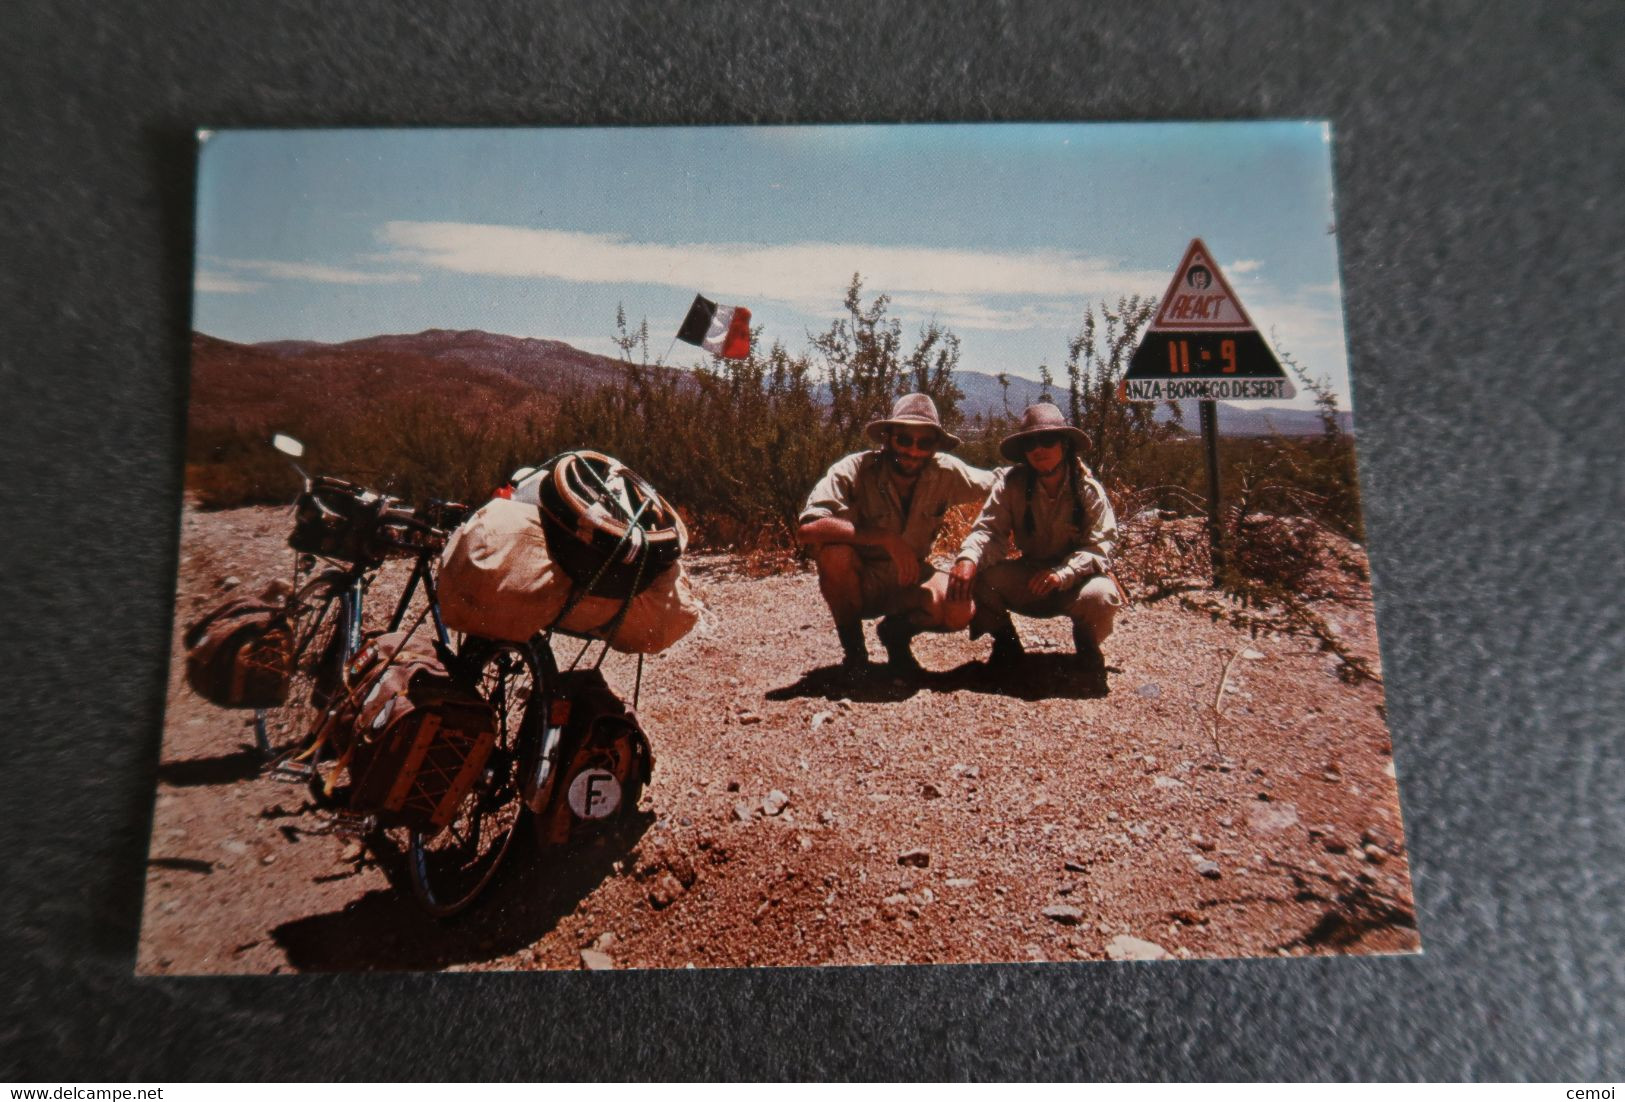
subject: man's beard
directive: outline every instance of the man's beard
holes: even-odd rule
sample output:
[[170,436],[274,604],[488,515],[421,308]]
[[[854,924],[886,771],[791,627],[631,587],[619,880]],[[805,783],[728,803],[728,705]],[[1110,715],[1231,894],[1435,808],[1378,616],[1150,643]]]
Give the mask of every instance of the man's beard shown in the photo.
[[[905,476],[911,476],[919,473],[927,460],[923,457],[910,457],[894,451],[888,451],[887,456],[891,463],[894,472]],[[904,463],[913,463],[912,468],[907,467]]]

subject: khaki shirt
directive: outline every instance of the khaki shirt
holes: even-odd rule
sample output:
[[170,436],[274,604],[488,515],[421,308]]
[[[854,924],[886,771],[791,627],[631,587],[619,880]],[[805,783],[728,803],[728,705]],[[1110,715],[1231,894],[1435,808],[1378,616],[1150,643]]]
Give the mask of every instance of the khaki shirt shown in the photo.
[[[802,524],[832,516],[851,522],[856,528],[899,534],[922,562],[926,560],[948,509],[953,506],[982,501],[995,483],[995,473],[971,466],[947,454],[938,453],[921,468],[906,516],[898,483],[882,451],[872,450],[846,456],[833,465],[810,494],[798,520]],[[877,561],[890,561],[883,547],[856,546],[860,558]]]
[[1073,523],[1074,499],[1067,479],[1061,481],[1059,492],[1052,498],[1035,482],[1030,493],[1034,525],[1032,533],[1026,531],[1027,482],[1033,474],[1023,466],[1000,468],[996,473],[996,483],[973,527],[961,547],[958,558],[969,560],[982,570],[1005,558],[1011,537],[1024,557],[1050,565],[1066,587],[1093,573],[1106,573],[1118,538],[1114,514],[1103,488],[1081,464],[1078,485],[1083,504],[1081,525]]

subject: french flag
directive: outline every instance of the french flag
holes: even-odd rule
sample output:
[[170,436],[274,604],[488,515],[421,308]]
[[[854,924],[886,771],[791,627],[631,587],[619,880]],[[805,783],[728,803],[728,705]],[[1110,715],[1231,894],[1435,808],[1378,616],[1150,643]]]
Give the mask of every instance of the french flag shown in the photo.
[[677,339],[702,348],[706,351],[726,359],[746,359],[750,353],[750,310],[739,306],[722,306],[697,294],[693,303],[677,334]]

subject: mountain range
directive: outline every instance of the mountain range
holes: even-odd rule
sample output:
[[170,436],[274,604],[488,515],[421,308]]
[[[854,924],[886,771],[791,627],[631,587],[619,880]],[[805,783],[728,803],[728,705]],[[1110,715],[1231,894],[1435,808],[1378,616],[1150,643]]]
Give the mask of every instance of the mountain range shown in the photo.
[[[513,337],[476,330],[431,329],[416,334],[384,335],[337,343],[289,340],[242,344],[193,333],[193,425],[229,411],[234,418],[247,412],[274,415],[298,402],[359,400],[369,389],[387,387],[454,401],[473,393],[495,401],[538,400],[545,404],[562,387],[605,385],[619,378],[623,367],[619,360],[581,350],[557,340]],[[1039,381],[1008,375],[1008,390],[994,374],[965,370],[954,373],[963,397],[959,410],[966,419],[1006,413],[1016,416],[1042,395]],[[1312,410],[1242,406],[1218,402],[1218,423],[1222,436],[1309,435],[1321,432],[1320,416]],[[1184,430],[1199,432],[1198,401],[1181,402]],[[1352,430],[1351,414],[1339,412],[1343,429]],[[1172,413],[1161,404],[1157,419],[1170,420]]]

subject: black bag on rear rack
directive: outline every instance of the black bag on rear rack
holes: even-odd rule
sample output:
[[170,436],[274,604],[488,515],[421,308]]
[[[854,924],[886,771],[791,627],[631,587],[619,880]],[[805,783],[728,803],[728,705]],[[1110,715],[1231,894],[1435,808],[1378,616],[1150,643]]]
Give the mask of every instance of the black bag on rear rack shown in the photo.
[[356,485],[322,475],[313,480],[310,489],[303,493],[296,504],[294,529],[288,543],[296,551],[347,562],[369,562],[376,558],[368,544],[372,522],[380,507],[382,496]]

